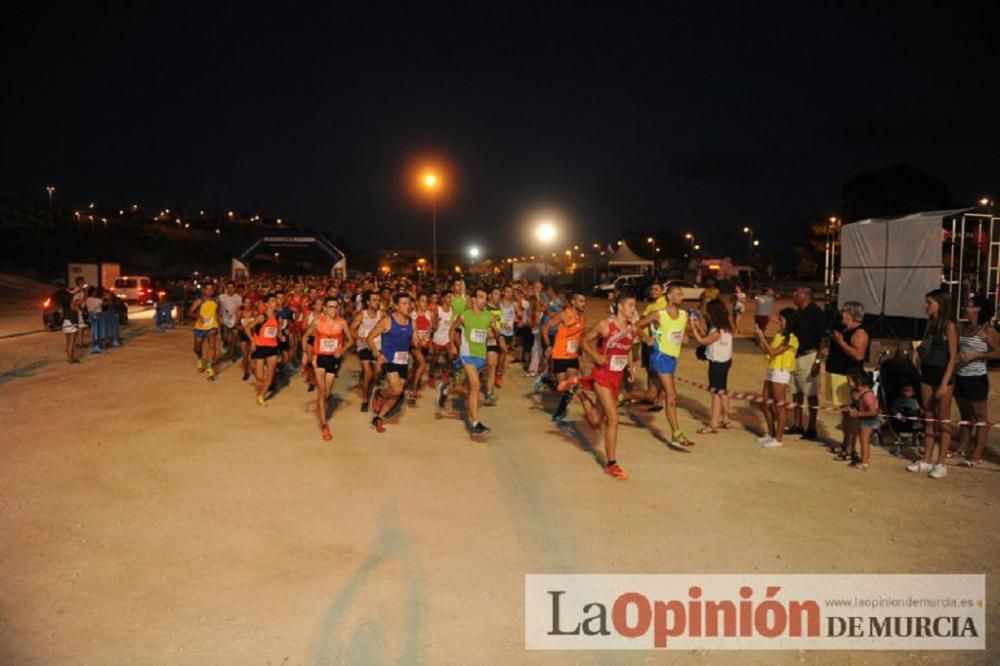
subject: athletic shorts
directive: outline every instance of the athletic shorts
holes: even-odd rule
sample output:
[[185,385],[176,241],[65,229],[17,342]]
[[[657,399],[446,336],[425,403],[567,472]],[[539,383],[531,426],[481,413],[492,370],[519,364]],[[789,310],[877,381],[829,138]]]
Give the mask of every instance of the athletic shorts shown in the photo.
[[242,328],[238,332],[238,339],[241,343],[250,341],[245,332]]
[[469,356],[461,356],[461,362],[465,365],[471,365],[475,367],[477,371],[481,371],[486,365],[486,359],[477,357]]
[[787,385],[791,379],[791,371],[775,369],[767,369],[766,374],[766,380],[774,384],[783,384]]
[[710,389],[715,392],[727,390],[728,375],[732,364],[732,360],[723,362],[708,361],[708,380]]
[[358,357],[361,362],[375,362],[375,358],[371,350],[366,348],[358,351]]
[[645,343],[641,343],[641,368],[649,368],[650,358],[653,351],[653,346]]
[[678,362],[678,358],[655,350],[650,354],[649,365],[650,368],[659,374],[666,374],[671,375],[675,373]]
[[314,347],[315,340],[315,336],[308,336],[306,339],[306,345],[309,349]]
[[530,326],[521,326],[516,329],[516,333],[521,343],[522,348],[526,350],[530,350],[534,343],[534,334],[532,331]]
[[493,344],[491,345],[487,345],[487,353],[492,353],[499,354],[501,350],[499,345],[497,344]]
[[290,345],[287,337],[283,340],[279,338],[277,342],[277,349],[281,352],[286,352],[290,350]]
[[578,371],[580,367],[578,358],[573,358],[569,359],[553,359],[553,373],[557,375],[567,372],[570,369],[574,369]]
[[408,364],[385,363],[383,367],[384,374],[387,375],[393,373],[397,374],[404,379],[408,376]]
[[[921,367],[921,383],[936,387],[940,386],[944,375],[944,367],[938,366],[925,366]],[[956,382],[956,375],[953,371],[949,384],[954,386]]]
[[585,388],[593,390],[593,385],[599,385],[609,390],[614,397],[619,393],[624,376],[624,372],[615,372],[602,367],[594,367],[590,376],[583,378],[582,382]]
[[512,346],[514,338],[513,334],[509,335],[501,335],[509,349]]
[[440,345],[436,343],[432,343],[432,349],[435,354],[448,353],[450,345],[448,344]]
[[339,373],[342,361],[343,359],[330,354],[322,355],[317,354],[314,358],[315,367],[318,369],[322,369],[328,373],[335,374]]
[[768,325],[770,320],[770,315],[757,315],[753,318],[756,324],[762,331],[766,331]]
[[807,397],[814,397],[818,396],[819,382],[819,376],[812,373],[812,368],[816,359],[816,351],[795,358],[795,369],[792,373],[790,387],[793,394],[802,394]]
[[62,331],[67,334],[73,334],[78,332],[79,328],[77,324],[68,319],[64,319],[62,323]]
[[204,339],[217,332],[217,329],[211,329],[204,330],[200,329],[193,329],[193,333],[196,338]]
[[278,356],[279,354],[277,347],[257,347],[253,352],[251,356],[254,359],[265,359]]
[[851,405],[851,392],[846,375],[833,373],[827,373],[825,387],[825,401],[830,403],[833,407],[841,407]]
[[988,375],[967,376],[957,376],[954,396],[958,398],[974,402],[986,401],[989,393],[989,382]]

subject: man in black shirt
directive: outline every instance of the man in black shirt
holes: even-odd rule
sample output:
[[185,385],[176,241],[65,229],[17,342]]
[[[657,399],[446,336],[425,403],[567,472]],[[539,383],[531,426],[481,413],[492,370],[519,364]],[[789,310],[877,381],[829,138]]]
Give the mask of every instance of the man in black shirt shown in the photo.
[[[793,293],[793,301],[798,311],[792,333],[796,335],[799,341],[795,369],[792,373],[790,386],[795,404],[791,426],[785,431],[790,434],[801,434],[804,440],[817,440],[816,426],[818,402],[818,376],[812,372],[821,341],[827,333],[826,319],[823,312],[814,302],[811,287],[801,287]],[[807,402],[809,407],[806,426],[802,406],[804,398]]]

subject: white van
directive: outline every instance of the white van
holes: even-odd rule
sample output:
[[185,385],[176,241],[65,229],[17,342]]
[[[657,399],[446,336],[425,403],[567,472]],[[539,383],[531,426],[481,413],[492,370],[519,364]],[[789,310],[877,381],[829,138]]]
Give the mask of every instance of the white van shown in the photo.
[[127,302],[143,304],[151,303],[155,302],[156,298],[151,279],[147,276],[122,276],[115,279],[113,290],[117,296]]

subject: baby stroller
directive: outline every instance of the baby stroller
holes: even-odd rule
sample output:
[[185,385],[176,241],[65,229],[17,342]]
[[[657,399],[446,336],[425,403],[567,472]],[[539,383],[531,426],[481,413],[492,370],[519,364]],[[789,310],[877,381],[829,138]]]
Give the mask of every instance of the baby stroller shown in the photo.
[[[889,416],[882,419],[882,429],[886,437],[879,436],[880,445],[886,445],[891,440],[893,448],[890,453],[896,456],[900,455],[905,436],[911,446],[916,446],[923,432],[923,421],[915,419],[922,414],[919,406],[920,384],[920,373],[912,361],[911,352],[901,347],[894,353],[887,350],[880,355],[878,366],[875,372],[875,388],[879,403],[880,411]],[[909,393],[909,399],[903,392]],[[910,394],[907,389],[913,390]]]

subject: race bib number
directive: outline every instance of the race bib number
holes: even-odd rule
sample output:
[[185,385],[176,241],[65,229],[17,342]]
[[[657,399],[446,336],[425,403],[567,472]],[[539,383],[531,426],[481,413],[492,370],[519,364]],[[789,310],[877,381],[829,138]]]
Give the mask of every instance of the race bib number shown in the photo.
[[263,336],[266,338],[276,338],[278,334],[278,329],[273,326],[268,326],[263,329]]
[[235,316],[227,313],[224,317],[224,322],[227,328],[232,328],[235,326]]
[[683,344],[683,340],[684,332],[675,330],[670,332],[668,340],[670,344]]
[[418,330],[418,339],[422,341],[428,340],[430,336],[430,332],[429,328],[424,330]]
[[213,320],[209,317],[203,316],[200,317],[200,322],[203,326],[207,326],[211,324]]
[[579,340],[568,340],[566,344],[566,348],[568,353],[574,354],[578,352],[579,346]]
[[619,372],[624,370],[628,364],[628,359],[627,355],[614,355],[610,357],[609,368],[612,371]]
[[328,354],[338,352],[340,340],[337,338],[321,338],[319,341],[319,352]]
[[473,343],[486,343],[488,336],[488,331],[485,329],[472,329],[470,333],[470,338]]
[[405,351],[396,351],[393,357],[392,363],[401,365],[403,364],[407,364],[409,360],[409,352]]

